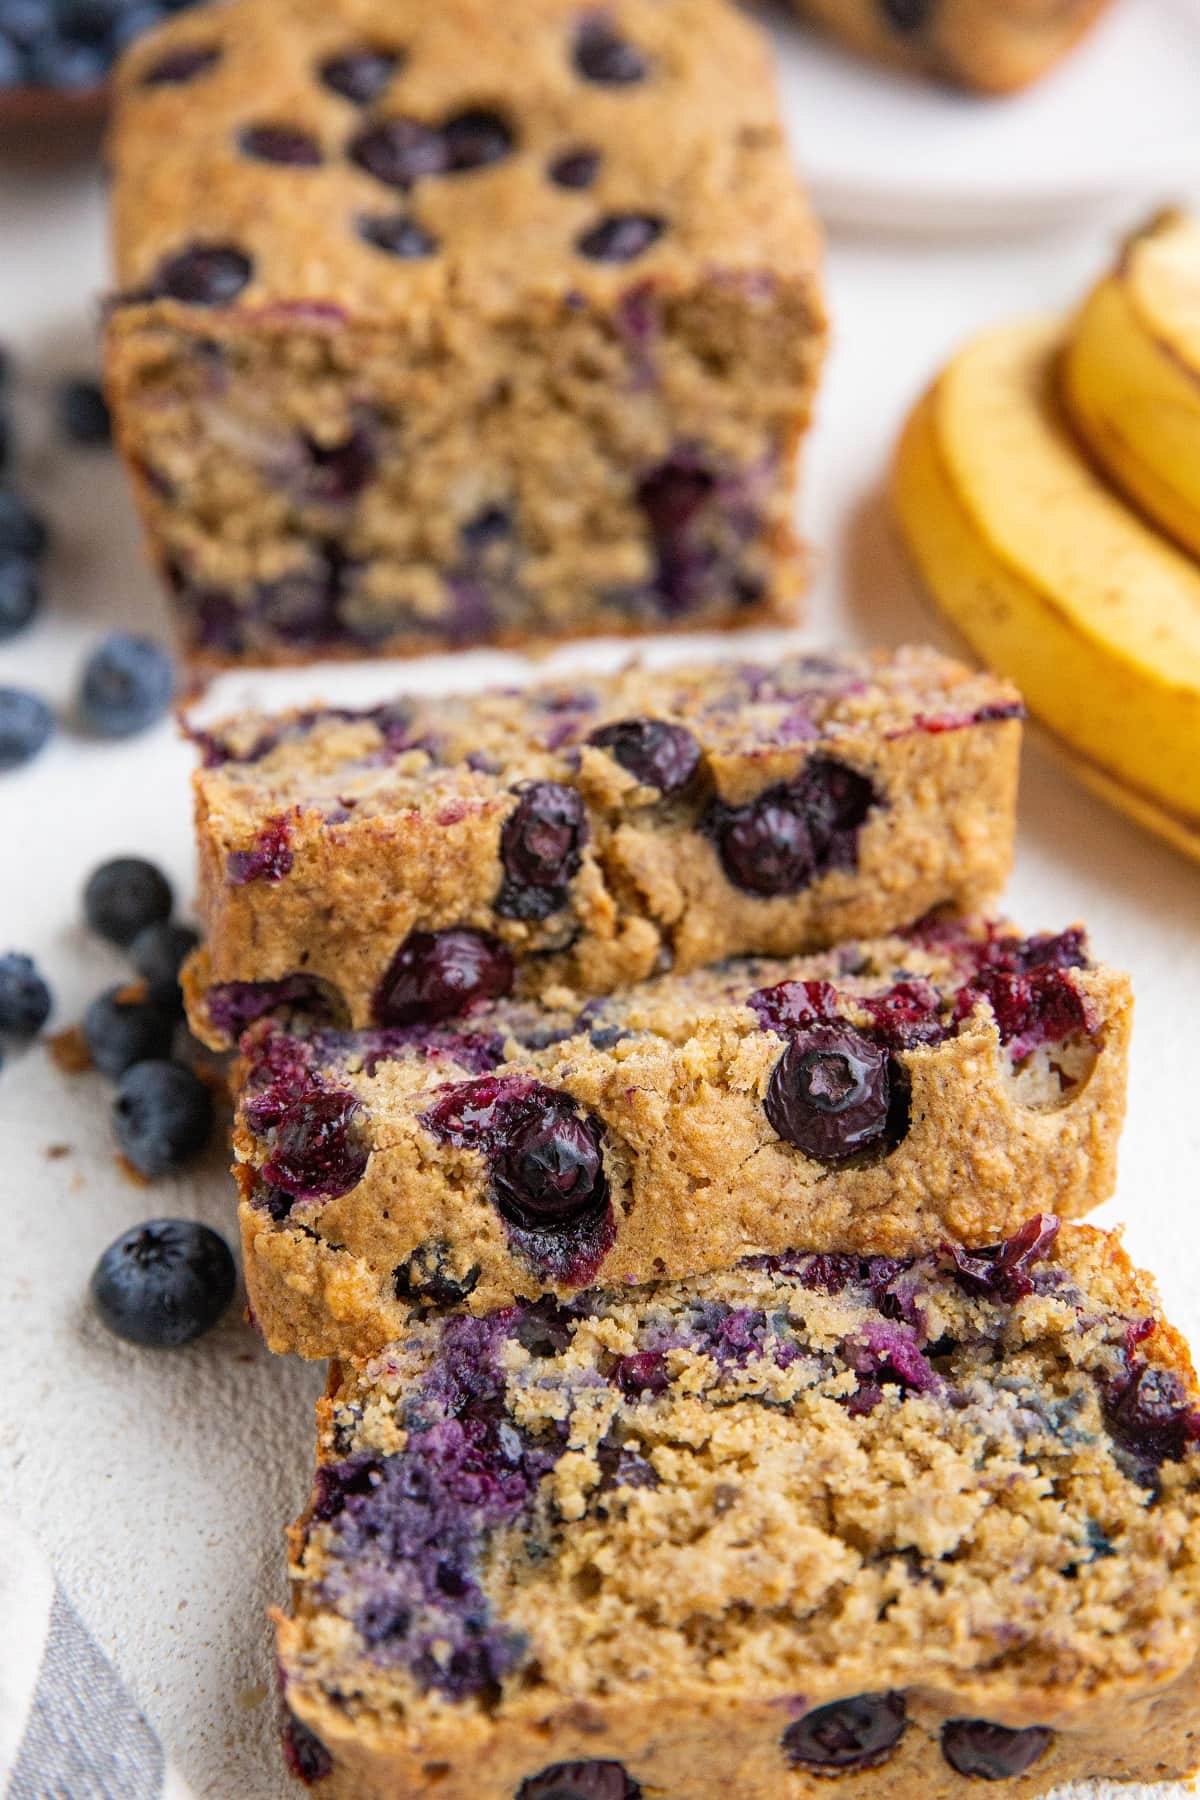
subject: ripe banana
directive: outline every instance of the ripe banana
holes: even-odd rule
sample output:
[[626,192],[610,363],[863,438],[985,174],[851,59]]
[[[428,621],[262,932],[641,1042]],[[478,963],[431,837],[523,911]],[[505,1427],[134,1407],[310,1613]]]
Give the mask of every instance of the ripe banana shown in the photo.
[[1077,316],[1063,361],[1063,392],[1072,420],[1096,460],[1131,497],[1193,553],[1200,555],[1200,226],[1182,212],[1162,213],[1128,242],[1115,268],[1098,283]]
[[1098,791],[1200,859],[1200,568],[1155,532],[1096,475],[1062,421],[1056,390],[1063,335],[1060,323],[1036,322],[994,331],[971,344],[955,358],[912,413],[902,437],[893,473],[893,499],[904,537],[932,595],[980,657],[1019,682],[1033,714],[1061,740],[1082,774]]

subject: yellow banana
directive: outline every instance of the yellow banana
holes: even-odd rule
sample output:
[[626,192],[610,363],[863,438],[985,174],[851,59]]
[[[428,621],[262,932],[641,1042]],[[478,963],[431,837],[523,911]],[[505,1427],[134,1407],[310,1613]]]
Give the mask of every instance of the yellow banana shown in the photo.
[[1181,212],[1162,213],[1128,242],[1116,266],[1091,292],[1074,324],[1063,359],[1063,393],[1073,423],[1100,466],[1158,522],[1194,553],[1200,555],[1200,225]]
[[912,413],[901,440],[893,476],[894,502],[904,537],[932,596],[981,658],[1018,681],[1032,712],[1067,748],[1084,778],[1130,813],[1200,859],[1200,569],[1114,494],[1083,456],[1061,418],[1056,386],[1064,333],[1058,323],[1035,322],[995,331],[973,342],[956,357]]

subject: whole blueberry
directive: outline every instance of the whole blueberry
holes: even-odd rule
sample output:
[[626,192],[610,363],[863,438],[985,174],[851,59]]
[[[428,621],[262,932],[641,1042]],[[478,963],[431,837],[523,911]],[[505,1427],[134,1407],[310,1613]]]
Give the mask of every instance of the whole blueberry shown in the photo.
[[943,1755],[952,1768],[963,1776],[995,1781],[1015,1778],[1023,1774],[1043,1756],[1053,1742],[1054,1732],[1044,1727],[1013,1729],[980,1720],[950,1720],[943,1726],[941,1744]]
[[316,167],[322,163],[321,146],[311,133],[292,126],[266,123],[242,127],[238,137],[238,146],[242,153],[253,160],[293,167]]
[[360,1130],[361,1105],[351,1093],[317,1091],[301,1097],[285,1109],[276,1128],[272,1149],[262,1173],[269,1184],[295,1199],[332,1198],[345,1193],[358,1184],[367,1167],[370,1153]]
[[170,1057],[177,1019],[174,1010],[142,996],[134,989],[119,985],[107,990],[92,1001],[84,1013],[82,1031],[93,1063],[100,1072],[111,1079],[117,1079],[135,1064]]
[[354,136],[347,150],[351,161],[385,185],[408,191],[418,179],[444,173],[446,166],[446,147],[441,133],[421,121],[402,115],[370,124]]
[[224,1239],[205,1225],[186,1219],[159,1219],[135,1227],[114,1241],[99,1260],[91,1279],[91,1295],[102,1322],[120,1338],[147,1348],[175,1348],[194,1340],[215,1325],[231,1303],[237,1282],[233,1257]]
[[603,726],[589,734],[588,743],[609,753],[641,785],[658,789],[665,797],[679,793],[691,784],[701,764],[700,746],[692,733],[682,726],[651,718],[633,718]]
[[636,213],[617,213],[606,216],[576,238],[576,247],[580,254],[590,260],[609,263],[626,263],[644,254],[661,236],[665,228],[664,220],[655,215]]
[[364,45],[328,57],[320,66],[319,75],[325,86],[356,105],[367,105],[380,97],[401,65],[403,59],[399,53]]
[[483,1001],[499,998],[511,992],[514,969],[511,955],[502,943],[490,935],[462,927],[436,933],[416,932],[409,935],[396,954],[380,986],[375,1009],[377,1024],[394,1027],[449,1018]]
[[884,1762],[898,1745],[907,1725],[904,1696],[894,1693],[866,1693],[816,1709],[787,1728],[781,1741],[789,1761],[795,1766],[830,1774],[872,1768]]
[[55,399],[60,428],[66,437],[81,447],[103,447],[111,442],[111,417],[103,391],[96,381],[85,378],[74,378],[63,383]]
[[199,1154],[208,1143],[213,1121],[213,1099],[210,1090],[190,1069],[168,1060],[149,1060],[132,1065],[120,1079],[112,1109],[115,1134],[120,1149],[138,1172],[150,1178],[172,1173]]
[[33,559],[9,552],[0,552],[0,642],[14,637],[31,623],[40,606],[42,594],[38,571]]
[[164,648],[149,638],[117,633],[105,640],[85,663],[79,688],[78,711],[82,726],[96,736],[119,739],[143,731],[159,720],[169,707],[174,691],[175,679],[172,661]]
[[153,293],[187,304],[219,306],[229,303],[249,284],[253,273],[253,262],[237,245],[223,243],[193,243],[159,263],[151,284]]
[[54,719],[50,709],[40,697],[24,690],[0,687],[0,772],[14,769],[31,760],[45,746],[54,729]]
[[441,134],[444,149],[446,173],[465,173],[503,161],[513,150],[515,140],[512,128],[498,113],[474,107],[452,116],[443,123]]
[[816,872],[816,858],[803,792],[794,784],[780,784],[769,788],[742,807],[714,806],[706,827],[714,839],[725,874],[734,886],[764,898],[797,893],[810,883]]
[[892,1109],[891,1059],[886,1050],[848,1025],[818,1023],[794,1032],[772,1073],[763,1107],[770,1123],[779,1136],[816,1160],[836,1164],[880,1143],[887,1137]]
[[499,1211],[515,1225],[559,1231],[594,1213],[607,1203],[608,1192],[600,1146],[600,1128],[593,1120],[580,1115],[567,1095],[539,1086],[530,1095],[507,1108],[488,1154],[489,1169]]
[[611,1761],[592,1761],[555,1764],[526,1779],[517,1791],[516,1800],[640,1800],[643,1790],[627,1773],[622,1764]]
[[35,561],[43,555],[48,545],[49,537],[44,520],[11,488],[0,487],[0,553]]
[[88,879],[83,896],[84,913],[88,925],[106,939],[122,947],[129,945],[145,927],[167,920],[174,904],[170,883],[157,867],[141,857],[120,857],[99,866]]
[[573,54],[574,67],[582,77],[597,84],[622,86],[640,83],[649,72],[646,57],[634,44],[619,35],[604,17],[598,15],[584,21],[576,36]]
[[517,805],[501,829],[500,854],[506,878],[495,906],[500,915],[523,919],[542,919],[564,904],[568,884],[578,872],[587,835],[586,813],[581,797],[573,788],[547,781],[534,781],[522,790]]
[[552,184],[569,190],[586,190],[593,185],[599,173],[602,159],[599,151],[581,147],[560,153],[548,164],[547,173]]
[[355,220],[355,228],[360,238],[380,251],[403,260],[419,260],[435,254],[440,246],[438,240],[414,219],[403,213],[388,214],[361,214]]
[[0,1032],[22,1037],[32,1037],[42,1028],[49,1016],[52,1004],[51,990],[31,958],[25,954],[11,952],[0,955]]
[[129,952],[132,963],[147,984],[151,998],[161,1005],[170,1007],[178,1013],[181,1002],[179,976],[182,963],[199,942],[199,936],[193,927],[164,920],[157,920],[142,928],[130,943]]
[[924,29],[932,16],[936,0],[878,0],[882,14],[887,24],[900,35],[912,35]]

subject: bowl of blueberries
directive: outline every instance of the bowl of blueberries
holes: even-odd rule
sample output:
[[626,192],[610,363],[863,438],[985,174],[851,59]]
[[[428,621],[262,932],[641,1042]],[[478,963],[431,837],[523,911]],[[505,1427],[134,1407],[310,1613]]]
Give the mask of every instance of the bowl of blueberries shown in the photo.
[[0,0],[0,132],[8,125],[34,130],[52,124],[100,120],[105,110],[109,69],[134,38],[196,0]]

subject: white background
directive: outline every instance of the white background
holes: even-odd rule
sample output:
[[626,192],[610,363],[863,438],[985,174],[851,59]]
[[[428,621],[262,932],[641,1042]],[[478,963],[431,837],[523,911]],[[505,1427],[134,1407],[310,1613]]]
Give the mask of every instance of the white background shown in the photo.
[[[41,1049],[11,1057],[0,1077],[0,1492],[44,1543],[69,1590],[204,1800],[273,1800],[289,1791],[274,1749],[266,1604],[282,1597],[282,1529],[305,1499],[318,1371],[269,1358],[234,1310],[215,1334],[187,1351],[156,1356],[115,1343],[89,1316],[85,1286],[97,1255],[117,1232],[151,1214],[194,1213],[232,1234],[232,1193],[219,1146],[201,1172],[142,1191],[115,1166],[102,1079],[60,1075]],[[879,496],[880,479],[905,408],[940,361],[970,331],[1011,314],[1069,305],[1112,250],[1113,214],[1056,221],[1055,232],[1000,241],[834,238],[829,279],[836,338],[809,457],[802,518],[819,556],[803,643],[946,640],[905,573]],[[1025,752],[1018,861],[1008,909],[1029,930],[1087,920],[1098,954],[1133,970],[1139,1009],[1119,1195],[1101,1218],[1125,1223],[1133,1252],[1157,1271],[1169,1309],[1185,1329],[1200,1326],[1200,871],[1079,789],[1034,742]],[[0,335],[22,359],[23,480],[55,523],[46,615],[29,635],[0,649],[0,683],[33,684],[66,707],[83,651],[109,626],[165,631],[164,610],[143,567],[119,473],[107,454],[65,450],[48,436],[46,394],[56,373],[93,366],[96,301],[106,282],[101,176],[87,155],[19,153],[0,139]],[[187,750],[168,725],[120,747],[85,744],[66,730],[32,768],[0,778],[0,945],[35,952],[56,988],[55,1026],[67,1025],[126,966],[81,927],[79,894],[90,868],[117,852],[144,852],[169,869],[185,909],[192,887]],[[473,655],[415,665],[225,678],[214,697],[224,707],[250,698],[375,697],[401,686],[472,683],[525,667],[516,659]],[[613,654],[592,645],[559,656],[561,664]],[[881,145],[880,174],[896,175],[891,145]],[[792,113],[802,142],[808,115]]]

